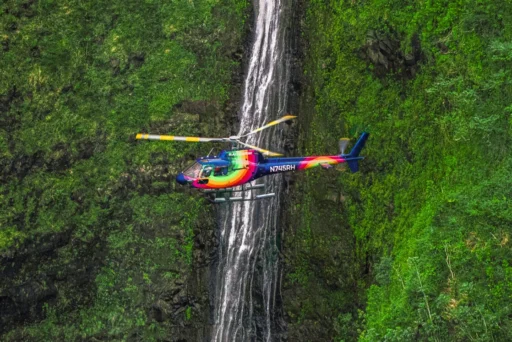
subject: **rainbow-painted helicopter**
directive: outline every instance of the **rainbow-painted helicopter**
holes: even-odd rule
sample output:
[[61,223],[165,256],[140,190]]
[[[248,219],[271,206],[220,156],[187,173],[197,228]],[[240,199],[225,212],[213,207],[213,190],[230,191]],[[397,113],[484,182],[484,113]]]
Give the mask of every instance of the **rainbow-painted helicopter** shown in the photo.
[[[243,138],[285,121],[296,118],[291,115],[287,115],[242,135],[225,138],[210,138],[141,134],[136,134],[136,139],[194,142],[228,142],[233,144],[233,149],[221,151],[219,155],[202,157],[198,158],[195,163],[181,173],[177,175],[176,179],[179,184],[186,185],[199,189],[204,192],[213,194],[212,202],[217,203],[232,201],[256,200],[275,196],[274,192],[248,197],[243,196],[225,198],[225,194],[231,192],[244,192],[257,189],[263,189],[266,184],[246,184],[252,181],[267,175],[291,171],[304,170],[319,166],[325,169],[332,168],[335,164],[347,163],[352,172],[358,172],[358,162],[364,158],[359,155],[369,135],[367,132],[362,134],[348,155],[344,153],[350,139],[343,138],[339,140],[340,155],[324,156],[290,157],[279,157],[283,155],[239,141]],[[223,195],[218,197],[218,193]]]

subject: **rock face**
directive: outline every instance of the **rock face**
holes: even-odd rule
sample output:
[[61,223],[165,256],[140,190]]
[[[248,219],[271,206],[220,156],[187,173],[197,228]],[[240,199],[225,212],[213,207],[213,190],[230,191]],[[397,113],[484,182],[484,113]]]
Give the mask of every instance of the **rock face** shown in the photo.
[[[58,326],[75,321],[75,330],[83,323],[82,315],[95,314],[104,310],[103,292],[119,305],[111,309],[113,313],[123,310],[127,316],[140,312],[146,325],[156,324],[169,341],[205,341],[209,330],[209,292],[210,264],[215,251],[215,214],[211,206],[198,207],[198,203],[205,204],[198,193],[183,193],[186,189],[176,187],[174,183],[175,173],[185,165],[173,165],[165,154],[155,152],[152,156],[153,163],[143,168],[133,168],[112,183],[108,189],[96,189],[105,193],[105,201],[99,205],[102,212],[95,227],[83,237],[74,225],[59,233],[42,233],[34,235],[13,247],[2,251],[0,261],[0,340],[25,340],[25,327],[48,318],[50,311],[56,313],[55,334],[60,337]],[[181,215],[170,217],[151,210],[168,199],[173,200],[174,193],[185,199]],[[68,195],[78,208],[77,213],[88,210],[88,197],[78,190]],[[141,216],[134,211],[149,209],[147,222],[139,221]],[[98,340],[114,338],[101,333],[92,335]],[[138,205],[138,201],[156,201],[147,207]],[[201,115],[190,113],[176,116],[178,121],[185,117]],[[212,123],[210,127],[215,135],[219,127]],[[121,331],[117,338],[129,336],[129,332]],[[217,116],[214,120],[219,120],[226,127],[224,119]],[[188,220],[187,211],[193,211],[188,214],[198,219]],[[155,246],[160,240],[169,245]],[[101,280],[112,272],[112,279]],[[170,126],[180,124],[175,122],[168,122]],[[20,225],[26,219],[21,216]],[[149,267],[145,263],[156,264]]]
[[[82,295],[77,295],[74,299],[74,305],[84,304],[88,299],[87,290],[91,290],[93,277],[98,267],[101,253],[94,253],[94,247],[90,245],[79,247],[76,242],[70,241],[70,232],[65,232],[60,234],[42,235],[30,241],[26,241],[16,251],[9,254],[5,254],[0,257],[0,276],[2,280],[0,287],[0,335],[18,325],[35,321],[44,318],[44,306],[55,302],[59,291],[73,289],[71,288],[81,289]],[[66,248],[83,248],[92,252],[90,261],[78,257],[74,260],[66,262],[58,258],[59,250]]]
[[390,33],[383,33],[371,29],[367,34],[366,43],[361,49],[361,57],[373,65],[376,77],[383,77],[390,72],[401,75],[406,78],[412,78],[416,73],[422,58],[421,46],[418,35],[413,36],[410,43],[411,49],[411,53],[404,53],[401,49],[401,41],[395,37],[397,35]]
[[[146,144],[134,141],[137,130],[166,134],[228,136],[233,133],[243,79],[243,35],[249,36],[249,23],[242,31],[246,4],[240,0],[235,11],[232,2],[224,1],[188,10],[186,4],[133,3],[120,6],[114,1],[100,1],[92,8],[71,6],[61,13],[51,3],[45,12],[35,11],[36,1],[7,3],[5,10],[8,32],[0,40],[5,53],[0,58],[9,72],[3,79],[5,87],[0,95],[0,280],[0,341],[47,340],[128,340],[205,341],[210,325],[209,268],[216,248],[214,209],[197,193],[175,185],[175,175],[195,158],[208,152],[209,146]],[[59,25],[40,24],[49,29],[32,31],[34,23],[50,22],[56,17]],[[172,16],[180,17],[191,29],[174,27]],[[31,77],[24,63],[38,68]],[[24,45],[21,37],[28,38],[34,44]],[[70,64],[71,49],[77,58]],[[189,24],[196,18],[202,25]]]
[[[208,339],[210,324],[210,301],[209,287],[211,264],[216,249],[214,209],[201,199],[200,194],[175,186],[174,176],[187,162],[173,163],[165,153],[153,153],[151,165],[140,168],[133,168],[112,183],[108,189],[96,189],[105,195],[105,201],[99,204],[103,213],[86,237],[80,235],[75,226],[70,225],[68,229],[59,233],[41,233],[26,239],[15,247],[3,250],[0,259],[0,335],[9,340],[25,340],[24,327],[48,318],[49,310],[61,315],[56,325],[77,319],[77,310],[86,313],[95,313],[100,301],[98,293],[105,291],[109,295],[133,289],[133,295],[120,297],[118,310],[124,310],[127,316],[140,312],[146,325],[156,324],[167,341],[204,341]],[[227,127],[232,127],[233,113],[213,103],[200,103],[186,102],[173,119],[157,126],[165,131],[185,124],[206,125],[212,135],[228,135]],[[138,222],[141,215],[133,212],[143,207],[131,201],[159,199],[153,206],[161,206],[168,196],[172,200],[174,193],[187,200],[177,217],[159,216],[158,212],[148,211],[146,222]],[[77,214],[88,209],[88,198],[77,190],[68,196],[77,204]],[[35,171],[34,162],[20,164],[25,175]],[[50,172],[48,158],[41,157],[40,169]],[[20,177],[15,164],[4,177]],[[116,274],[104,285],[105,270]],[[159,241],[168,241],[170,247],[152,247]],[[112,335],[96,334],[95,339],[111,339]],[[117,338],[131,336],[125,330]],[[197,218],[189,220],[186,212],[190,210],[196,210],[187,214]],[[227,102],[226,107],[237,108],[235,104]],[[147,262],[159,265],[147,268]],[[67,158],[64,150],[61,158]],[[20,217],[20,225],[26,218]]]

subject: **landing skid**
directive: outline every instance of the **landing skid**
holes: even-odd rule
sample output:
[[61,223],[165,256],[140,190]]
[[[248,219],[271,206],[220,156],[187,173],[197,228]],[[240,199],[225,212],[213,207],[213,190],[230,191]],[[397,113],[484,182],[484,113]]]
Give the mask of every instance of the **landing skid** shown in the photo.
[[[256,184],[254,185],[244,185],[240,187],[227,188],[218,190],[210,189],[203,190],[202,192],[210,195],[211,196],[207,199],[211,202],[215,204],[231,202],[249,201],[260,200],[273,197],[275,196],[275,193],[266,193],[257,195],[253,197],[247,197],[246,194],[252,193],[252,190],[260,190],[265,188],[265,184]],[[237,192],[241,193],[241,196],[232,196],[233,192]],[[229,197],[225,196],[229,193]]]
[[222,198],[224,197],[217,197],[213,200],[210,201],[213,203],[222,203],[233,202],[248,201],[252,201],[264,199],[274,197],[276,193],[265,193],[267,194],[256,195],[256,196],[252,198],[236,197]]

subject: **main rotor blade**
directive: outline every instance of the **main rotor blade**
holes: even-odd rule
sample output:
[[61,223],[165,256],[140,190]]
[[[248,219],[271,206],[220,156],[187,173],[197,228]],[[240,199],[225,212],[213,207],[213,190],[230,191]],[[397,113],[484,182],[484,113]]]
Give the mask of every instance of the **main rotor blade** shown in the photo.
[[271,122],[250,132],[246,134],[241,136],[242,137],[244,137],[253,134],[270,127],[285,121],[290,120],[296,118],[296,116],[290,115],[286,115],[281,118]]
[[278,153],[263,149],[259,147],[245,143],[238,141],[236,141],[240,144],[245,146],[263,153],[264,155],[271,156],[282,156],[283,154]]
[[136,139],[149,140],[155,140],[174,141],[197,142],[219,142],[230,141],[229,138],[208,138],[194,137],[176,136],[162,135],[144,134],[140,134],[140,133],[136,135]]

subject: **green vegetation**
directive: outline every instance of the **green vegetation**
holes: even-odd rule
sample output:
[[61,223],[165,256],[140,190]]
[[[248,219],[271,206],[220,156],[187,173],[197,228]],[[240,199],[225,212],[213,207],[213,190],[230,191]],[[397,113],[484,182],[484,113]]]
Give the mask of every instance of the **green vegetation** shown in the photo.
[[[226,108],[233,78],[239,70],[247,2],[243,0],[171,1],[149,0],[145,1],[7,0],[0,4],[0,269],[1,274],[0,303],[6,305],[0,318],[0,334],[7,333],[3,339],[29,340],[128,339],[149,340],[166,337],[179,322],[197,317],[193,303],[182,302],[187,311],[174,313],[177,303],[168,304],[188,280],[193,268],[193,246],[198,232],[211,230],[211,212],[200,197],[175,189],[173,176],[196,155],[207,152],[209,146],[136,142],[133,137],[139,132],[170,133],[192,135],[226,133]],[[29,323],[43,319],[40,323],[17,327],[23,320]],[[184,301],[194,300],[181,293]]]
[[[173,133],[191,135],[228,133],[231,84],[239,66],[248,2],[241,0],[159,1],[4,0],[0,5],[0,315],[1,340],[164,340],[186,338],[207,326],[207,295],[196,269],[207,264],[207,247],[213,228],[212,213],[199,197],[174,187],[173,176],[195,155],[207,152],[209,146],[135,142],[136,132]],[[356,136],[364,129],[372,134],[363,154],[367,156],[358,174],[313,171],[297,176],[294,201],[289,206],[285,253],[287,274],[284,296],[290,340],[387,341],[512,341],[512,255],[510,238],[512,234],[512,158],[510,144],[512,136],[512,3],[506,0],[342,1],[308,1],[303,38],[305,46],[305,80],[303,89],[300,151],[306,154],[334,153],[340,136]]]
[[297,205],[292,205],[292,217],[298,217],[295,230],[287,236],[290,273],[287,286],[295,297],[287,299],[287,310],[292,319],[290,336],[306,340],[325,335],[325,339],[373,341],[504,341],[512,339],[510,316],[512,312],[512,277],[510,237],[512,233],[512,158],[510,144],[512,136],[512,4],[508,1],[423,1],[415,2],[374,0],[370,1],[308,1],[305,34],[305,74],[308,84],[304,94],[302,124],[302,153],[335,153],[338,138],[347,135],[354,137],[364,129],[372,133],[363,155],[367,155],[360,174],[313,172],[299,181]]

